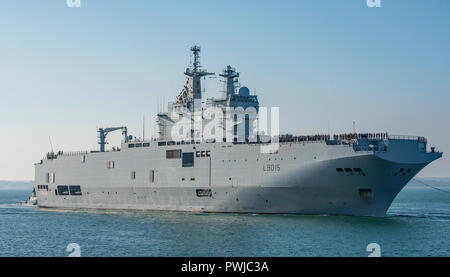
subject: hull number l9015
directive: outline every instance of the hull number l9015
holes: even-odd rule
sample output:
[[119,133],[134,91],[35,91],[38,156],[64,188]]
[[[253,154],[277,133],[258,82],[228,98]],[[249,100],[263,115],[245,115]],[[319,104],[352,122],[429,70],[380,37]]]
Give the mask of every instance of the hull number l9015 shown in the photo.
[[263,171],[266,172],[276,172],[280,171],[281,167],[280,164],[267,164],[263,166]]

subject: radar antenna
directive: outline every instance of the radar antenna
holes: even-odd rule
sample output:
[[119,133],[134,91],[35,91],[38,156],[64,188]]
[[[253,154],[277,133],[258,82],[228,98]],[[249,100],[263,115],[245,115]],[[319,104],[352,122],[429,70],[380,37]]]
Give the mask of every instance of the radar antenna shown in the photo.
[[235,83],[237,83],[237,79],[234,79],[239,77],[239,73],[238,72],[237,73],[235,68],[232,68],[229,64],[224,70],[223,68],[223,73],[218,75],[225,79],[224,88],[225,97],[229,95],[231,95],[235,93]]

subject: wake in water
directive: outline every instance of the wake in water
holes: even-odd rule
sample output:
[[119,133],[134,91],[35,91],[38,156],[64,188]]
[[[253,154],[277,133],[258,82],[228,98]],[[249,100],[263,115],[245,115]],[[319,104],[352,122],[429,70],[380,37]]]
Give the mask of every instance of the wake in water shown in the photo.
[[388,217],[399,217],[418,218],[422,218],[439,219],[443,219],[450,220],[450,213],[441,214],[439,213],[429,213],[423,214],[417,213],[419,214],[405,213],[389,213],[385,216]]
[[[27,206],[23,205],[20,203],[9,203],[5,204],[0,204],[0,209],[7,208],[29,208],[34,206]],[[36,207],[35,205],[34,207]]]

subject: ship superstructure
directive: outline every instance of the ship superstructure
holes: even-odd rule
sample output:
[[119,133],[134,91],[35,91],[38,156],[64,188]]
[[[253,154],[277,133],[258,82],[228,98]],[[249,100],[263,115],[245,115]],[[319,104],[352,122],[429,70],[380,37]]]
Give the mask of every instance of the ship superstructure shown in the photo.
[[[258,127],[264,116],[256,95],[252,95],[249,89],[238,82],[239,74],[233,67],[227,65],[219,76],[223,78],[224,88],[221,97],[208,99],[203,107],[201,79],[213,74],[201,68],[199,56],[201,47],[191,47],[194,57],[193,65],[184,72],[188,80],[174,102],[169,103],[167,111],[159,113],[156,118],[158,137],[154,139],[138,140],[129,135],[126,127],[104,128],[99,129],[100,151],[48,153],[46,157],[35,165],[35,188],[39,207],[62,208],[126,209],[186,211],[263,213],[333,214],[383,216],[398,193],[422,168],[443,155],[434,148],[427,150],[427,141],[424,137],[395,136],[384,133],[298,136],[273,134]],[[106,134],[120,129],[124,137],[120,148],[105,150]]]
[[[208,98],[206,104],[206,108],[202,106],[201,78],[213,74],[201,69],[199,57],[200,47],[194,45],[191,49],[194,56],[194,61],[191,68],[187,68],[184,74],[189,77],[185,85],[180,93],[177,97],[175,102],[169,102],[167,112],[158,113],[157,118],[158,140],[211,140],[219,138],[222,141],[232,140],[232,141],[256,139],[257,133],[252,131],[256,120],[259,107],[258,99],[256,95],[250,95],[250,90],[244,86],[237,89],[239,73],[232,66],[227,66],[219,76],[224,79],[224,88],[222,96],[218,98]],[[202,128],[210,123],[214,123],[218,133],[211,137],[205,138]],[[179,136],[179,132],[174,132],[173,127],[177,127],[177,131],[184,129],[183,135]],[[213,116],[206,116],[220,113],[220,122]],[[237,133],[242,128],[242,134]],[[227,129],[230,134],[226,135]]]

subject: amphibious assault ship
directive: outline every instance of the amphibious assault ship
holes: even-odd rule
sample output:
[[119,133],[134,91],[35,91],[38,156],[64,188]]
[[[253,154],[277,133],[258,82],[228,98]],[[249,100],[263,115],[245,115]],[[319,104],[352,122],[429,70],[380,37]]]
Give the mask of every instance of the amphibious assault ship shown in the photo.
[[[188,79],[179,95],[167,107],[167,112],[161,112],[156,115],[157,137],[146,140],[129,137],[127,127],[102,128],[98,129],[100,149],[95,151],[66,153],[62,151],[48,153],[45,158],[35,165],[35,188],[39,207],[76,209],[81,208],[219,212],[240,213],[285,213],[310,214],[384,216],[395,197],[402,189],[422,168],[443,155],[434,148],[427,149],[427,140],[423,137],[390,135],[385,133],[297,136],[276,134],[277,109],[271,108],[271,133],[266,127],[260,128],[268,120],[267,109],[259,106],[258,97],[238,82],[239,73],[232,66],[227,66],[220,75],[224,80],[224,89],[220,97],[207,99],[206,106],[202,104],[201,79],[214,74],[202,69],[199,60],[200,48],[196,45],[192,49],[194,61],[184,73]],[[120,148],[105,149],[107,133],[122,130],[123,138]]]

